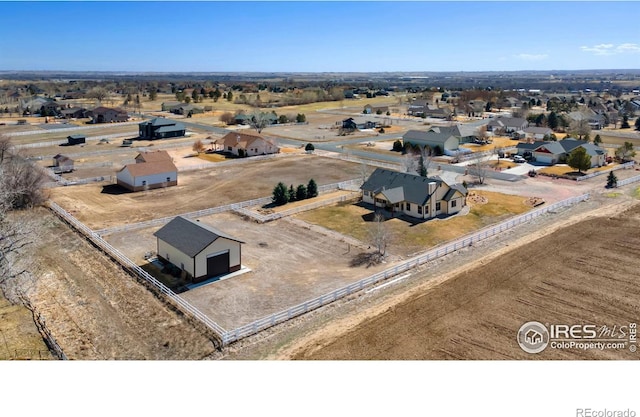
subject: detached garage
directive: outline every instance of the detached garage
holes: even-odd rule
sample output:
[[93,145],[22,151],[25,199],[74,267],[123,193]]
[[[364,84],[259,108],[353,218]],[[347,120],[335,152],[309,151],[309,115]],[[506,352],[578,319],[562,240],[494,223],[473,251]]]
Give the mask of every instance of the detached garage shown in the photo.
[[242,242],[219,231],[210,226],[182,217],[177,217],[153,234],[157,237],[157,254],[159,259],[164,262],[169,262],[186,272],[187,276],[195,283],[211,278],[240,270],[241,266],[241,246]]

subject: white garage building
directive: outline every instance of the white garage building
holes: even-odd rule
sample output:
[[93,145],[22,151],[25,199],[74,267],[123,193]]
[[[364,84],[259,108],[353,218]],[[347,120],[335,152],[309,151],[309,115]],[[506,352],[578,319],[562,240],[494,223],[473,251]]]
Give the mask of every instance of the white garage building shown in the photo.
[[157,254],[159,259],[164,262],[169,262],[183,270],[194,283],[203,281],[207,279],[237,271],[241,269],[241,246],[243,242],[227,235],[208,225],[179,216],[154,233],[157,238]]

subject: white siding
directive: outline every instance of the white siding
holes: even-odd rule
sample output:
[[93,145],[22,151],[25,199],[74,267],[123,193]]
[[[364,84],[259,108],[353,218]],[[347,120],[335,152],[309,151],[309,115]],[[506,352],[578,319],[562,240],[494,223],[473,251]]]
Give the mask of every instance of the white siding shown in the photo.
[[140,176],[135,178],[135,182],[133,185],[137,187],[143,186],[143,181],[146,181],[146,185],[159,184],[163,184],[161,183],[167,182],[167,178],[169,178],[169,181],[177,181],[177,172],[173,171],[174,172],[169,172]]
[[116,178],[117,176],[117,180],[121,181],[127,184],[132,184],[133,182],[133,178],[131,174],[127,168],[125,167],[124,169],[118,172],[117,173]]
[[207,255],[222,252],[229,250],[229,266],[235,266],[240,264],[240,243],[235,241],[220,237],[196,256],[196,272],[195,277],[199,277],[207,274]]

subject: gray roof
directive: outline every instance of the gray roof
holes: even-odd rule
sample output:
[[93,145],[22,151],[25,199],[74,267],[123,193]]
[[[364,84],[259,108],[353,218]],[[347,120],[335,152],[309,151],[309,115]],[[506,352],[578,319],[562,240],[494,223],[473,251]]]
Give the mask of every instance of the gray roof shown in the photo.
[[403,140],[406,142],[410,142],[413,140],[424,141],[432,143],[443,144],[451,137],[456,137],[452,133],[447,131],[441,132],[430,131],[408,130],[403,136]]
[[439,186],[444,182],[440,178],[424,177],[412,174],[377,168],[365,182],[361,187],[361,189],[377,193],[381,193],[393,204],[404,201],[421,205],[425,205],[430,198],[429,189],[429,183],[435,183]]
[[[588,154],[592,156],[605,154],[605,150],[591,143],[581,140],[568,138],[557,142],[548,142],[536,143],[535,149],[542,147],[544,147],[553,154],[571,153],[575,149],[579,147],[584,147]],[[523,148],[519,143],[518,148]]]
[[465,196],[467,195],[467,191],[465,187],[461,184],[453,184],[447,192],[443,198],[443,200],[448,202],[449,201],[453,198],[456,192],[458,192]]
[[143,125],[162,126],[176,125],[179,123],[174,120],[166,118],[160,117],[158,117],[153,119],[139,123],[139,125]]
[[525,134],[526,133],[539,134],[549,134],[553,133],[553,130],[547,127],[543,127],[531,126],[533,127],[528,127],[524,129]]
[[216,240],[221,237],[244,244],[244,242],[229,236],[210,226],[180,216],[179,215],[153,234],[158,238],[192,258],[198,254]]
[[516,148],[519,149],[527,150],[532,151],[536,149],[541,146],[541,142],[533,143],[522,143],[522,142],[517,144]]
[[169,125],[163,126],[155,130],[155,133],[162,133],[178,131],[184,131],[186,130],[185,126],[181,123],[177,123],[174,125]]

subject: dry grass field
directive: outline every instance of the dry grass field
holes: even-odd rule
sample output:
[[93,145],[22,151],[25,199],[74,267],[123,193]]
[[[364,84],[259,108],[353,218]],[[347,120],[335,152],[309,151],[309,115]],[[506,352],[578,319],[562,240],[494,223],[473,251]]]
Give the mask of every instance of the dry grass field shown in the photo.
[[639,355],[628,350],[602,350],[554,349],[549,347],[540,354],[534,355],[523,352],[516,342],[517,329],[525,322],[534,320],[544,323],[627,325],[640,319],[640,276],[636,273],[640,265],[640,234],[629,232],[640,228],[640,204],[623,213],[611,216],[614,210],[601,211],[599,217],[586,217],[582,221],[527,244],[517,244],[515,249],[505,248],[499,251],[488,261],[477,262],[463,272],[441,277],[396,300],[359,313],[351,326],[345,322],[319,330],[323,337],[311,337],[285,353],[288,359],[437,359],[637,359]]
[[180,314],[168,307],[146,288],[137,282],[112,261],[96,249],[47,210],[40,207],[33,212],[38,219],[41,232],[36,244],[31,249],[34,261],[33,274],[38,278],[37,283],[28,293],[31,302],[41,314],[50,330],[63,350],[70,359],[86,360],[93,359],[118,359],[122,360],[145,359],[202,359],[216,352],[213,343]]
[[305,184],[312,178],[320,185],[332,183],[358,178],[360,166],[354,163],[305,154],[280,157],[251,163],[216,167],[201,171],[179,173],[178,186],[135,193],[125,192],[114,185],[92,184],[50,189],[50,195],[53,200],[91,228],[96,229],[164,217],[271,195],[274,187],[280,180],[286,184]]
[[[425,251],[434,246],[460,237],[486,226],[503,220],[508,217],[526,212],[532,208],[526,204],[527,199],[520,196],[516,196],[487,191],[476,191],[477,194],[486,197],[488,204],[477,204],[469,203],[470,209],[467,215],[460,214],[444,219],[434,219],[422,222],[413,221],[407,217],[389,219],[384,223],[388,229],[391,236],[391,241],[387,251],[391,254],[401,256],[410,256],[419,252]],[[345,235],[350,236],[363,242],[368,242],[371,225],[371,207],[360,204],[340,204],[335,206],[323,208],[299,214],[295,217],[309,223],[318,225]]]
[[50,359],[54,359],[53,358],[43,340],[34,323],[31,312],[27,308],[17,305],[12,305],[0,294],[0,360]]

